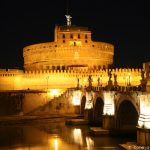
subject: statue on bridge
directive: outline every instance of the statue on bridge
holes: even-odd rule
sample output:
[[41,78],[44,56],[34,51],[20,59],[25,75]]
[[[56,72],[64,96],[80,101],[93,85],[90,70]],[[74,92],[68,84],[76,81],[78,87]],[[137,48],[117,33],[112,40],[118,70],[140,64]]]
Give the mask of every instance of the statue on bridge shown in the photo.
[[79,84],[80,81],[78,77],[77,80],[77,89],[79,89],[80,83]]
[[146,80],[144,75],[145,73],[142,69],[141,74],[141,84],[140,85],[142,89],[140,90],[145,91],[146,89],[147,80]]
[[89,87],[90,90],[92,87],[92,76],[90,74],[88,78],[89,84],[88,88]]
[[112,75],[111,71],[108,71],[108,76],[109,78],[108,83],[108,87],[111,87],[112,85]]
[[118,75],[114,74],[114,86],[115,86],[119,85],[117,83],[117,76]]

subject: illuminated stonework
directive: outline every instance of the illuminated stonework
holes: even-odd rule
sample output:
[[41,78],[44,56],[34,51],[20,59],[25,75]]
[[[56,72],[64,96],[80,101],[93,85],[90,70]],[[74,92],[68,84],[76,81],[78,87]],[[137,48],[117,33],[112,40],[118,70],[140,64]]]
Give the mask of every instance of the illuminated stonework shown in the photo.
[[54,70],[67,69],[79,66],[80,67],[86,67],[95,69],[106,68],[113,63],[114,48],[113,45],[107,43],[101,42],[96,42],[92,41],[91,36],[91,32],[86,27],[70,26],[57,26],[56,25],[55,30],[54,42],[43,43],[31,45],[26,47],[23,49],[24,65],[25,70]]
[[85,109],[92,109],[93,107],[94,95],[93,96],[94,92],[92,91],[88,91],[90,92],[86,92],[86,100]]
[[54,33],[54,42],[41,43],[28,46],[23,49],[24,65],[24,70],[10,69],[0,69],[0,90],[25,90],[30,89],[34,90],[63,89],[78,87],[88,87],[89,83],[88,79],[90,75],[92,79],[92,86],[106,87],[110,83],[114,86],[121,86],[125,87],[130,86],[137,86],[141,85],[141,81],[147,76],[145,72],[142,77],[143,68],[139,69],[131,68],[123,68],[109,69],[109,65],[113,64],[114,49],[114,45],[102,42],[96,42],[92,41],[91,36],[91,31],[89,31],[87,27],[74,26],[70,24],[65,26],[56,26]]
[[80,106],[81,102],[81,91],[79,90],[73,92],[72,104],[76,106]]
[[149,129],[150,129],[150,94],[144,94],[139,96],[140,100],[140,114],[138,122],[138,126],[142,128]]
[[115,111],[114,107],[115,109],[114,100],[114,92],[110,91],[106,92],[104,92],[104,110],[103,111],[104,115],[114,115]]

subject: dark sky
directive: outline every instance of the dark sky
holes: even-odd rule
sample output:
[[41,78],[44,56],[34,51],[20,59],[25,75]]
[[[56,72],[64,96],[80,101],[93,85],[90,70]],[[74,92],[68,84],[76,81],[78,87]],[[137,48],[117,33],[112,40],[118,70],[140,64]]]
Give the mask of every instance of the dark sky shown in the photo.
[[[92,32],[93,40],[98,41],[109,42],[114,44],[115,48],[114,65],[117,67],[137,67],[141,66],[143,62],[150,61],[150,41],[150,17],[149,6],[147,2],[143,0],[140,1],[134,0],[71,0],[69,2],[69,12],[72,17],[72,23],[76,25],[83,26],[87,26]],[[56,24],[65,24],[65,17],[67,5],[67,0],[43,0],[37,1],[33,0],[27,1],[29,0],[10,0],[8,1],[6,0],[0,4],[0,36],[1,40],[0,55],[0,68],[15,68],[19,67],[22,68],[23,64],[23,47],[32,44],[51,41],[53,40],[53,31]]]

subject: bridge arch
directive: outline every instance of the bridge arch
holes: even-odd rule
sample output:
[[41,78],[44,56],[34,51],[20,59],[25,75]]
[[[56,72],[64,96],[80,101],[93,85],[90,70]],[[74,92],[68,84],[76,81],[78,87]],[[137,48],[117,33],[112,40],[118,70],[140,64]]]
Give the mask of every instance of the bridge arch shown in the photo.
[[134,104],[131,100],[127,99],[125,99],[121,101],[119,105],[117,110],[116,111],[116,125],[117,129],[124,130],[136,130],[136,128],[138,120],[139,112],[138,114],[137,106],[136,108]]
[[93,119],[94,124],[101,126],[102,124],[102,119],[104,106],[104,102],[102,98],[100,97],[96,97],[96,98],[93,111],[94,114]]
[[136,110],[139,116],[140,112],[140,107],[139,100],[137,96],[138,95],[133,94],[135,95],[118,94],[115,99],[115,110],[116,110],[115,114],[117,114],[119,108],[123,101],[126,100],[130,101]]

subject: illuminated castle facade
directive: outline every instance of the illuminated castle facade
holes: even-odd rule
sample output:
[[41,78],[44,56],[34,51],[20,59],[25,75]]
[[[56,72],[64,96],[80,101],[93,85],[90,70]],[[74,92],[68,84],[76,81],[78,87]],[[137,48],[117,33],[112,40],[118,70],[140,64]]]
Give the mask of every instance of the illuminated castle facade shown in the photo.
[[92,78],[92,86],[99,86],[104,87],[109,84],[117,86],[126,86],[130,85],[134,86],[138,86],[141,84],[142,76],[142,69],[137,69],[133,68],[127,69],[128,68],[118,69],[109,69],[109,65],[113,64],[114,48],[112,44],[102,42],[98,42],[92,41],[91,36],[91,31],[89,31],[87,27],[83,27],[75,26],[71,25],[71,16],[67,15],[67,25],[63,26],[56,26],[54,33],[54,42],[41,43],[28,46],[23,49],[24,65],[24,70],[8,69],[0,69],[0,90],[23,90],[30,89],[34,90],[55,89],[63,89],[75,87],[83,87],[88,86],[88,77],[91,76]]

